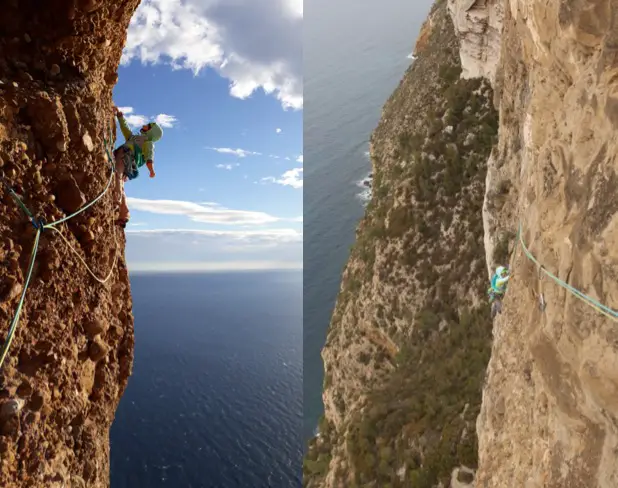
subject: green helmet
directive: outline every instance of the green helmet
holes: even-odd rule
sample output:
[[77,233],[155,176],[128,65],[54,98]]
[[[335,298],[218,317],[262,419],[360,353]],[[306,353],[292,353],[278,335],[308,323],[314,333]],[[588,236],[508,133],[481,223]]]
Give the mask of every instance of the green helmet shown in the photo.
[[160,140],[163,134],[162,128],[155,122],[151,122],[145,125],[149,128],[147,130],[141,129],[140,131],[147,136],[148,140],[152,142],[156,142]]

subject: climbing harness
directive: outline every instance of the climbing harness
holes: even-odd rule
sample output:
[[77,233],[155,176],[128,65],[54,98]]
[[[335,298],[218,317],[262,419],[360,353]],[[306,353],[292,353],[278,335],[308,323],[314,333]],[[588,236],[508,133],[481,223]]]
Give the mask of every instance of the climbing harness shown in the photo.
[[143,157],[139,148],[140,147],[135,144],[133,149],[126,144],[116,149],[118,150],[123,149],[123,166],[124,170],[123,173],[129,180],[133,180],[139,176],[140,161],[143,166]]
[[490,303],[491,303],[502,298],[503,298],[504,293],[499,293],[491,287],[490,287],[487,292]]
[[[520,221],[518,232],[518,238],[526,257],[538,267],[539,273],[543,273],[551,278],[560,286],[564,288],[576,297],[584,302],[588,305],[615,322],[618,322],[618,312],[604,305],[573,287],[550,272],[533,256],[527,247],[523,239],[522,226]],[[546,304],[543,296],[541,293],[540,305],[544,311],[544,309]]]
[[105,278],[101,278],[97,277],[84,260],[57,227],[60,224],[65,222],[88,209],[104,196],[110,188],[113,181],[115,170],[115,166],[114,161],[109,152],[107,140],[103,137],[107,158],[110,164],[111,172],[110,177],[103,191],[93,200],[73,213],[63,218],[47,224],[42,218],[36,218],[33,214],[23,202],[18,194],[10,186],[2,175],[0,175],[0,180],[6,189],[20,208],[28,218],[36,230],[35,239],[33,245],[26,279],[16,311],[9,328],[6,339],[0,350],[0,369],[6,358],[8,351],[13,340],[25,299],[26,294],[32,275],[41,235],[43,231],[49,229],[53,230],[60,235],[69,248],[79,259],[94,279],[101,283],[107,282],[111,276],[116,265],[118,253],[118,247],[115,234],[114,239],[116,243],[114,261],[109,273]]

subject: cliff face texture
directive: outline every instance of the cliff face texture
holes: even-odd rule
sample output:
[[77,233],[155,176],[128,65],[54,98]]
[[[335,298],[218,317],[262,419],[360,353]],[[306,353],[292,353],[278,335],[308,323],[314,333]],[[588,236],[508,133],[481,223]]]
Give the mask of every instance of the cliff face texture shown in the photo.
[[[611,1],[580,1],[576,2],[513,0],[505,2],[500,58],[495,86],[500,115],[499,143],[490,163],[485,206],[486,242],[493,244],[514,235],[521,221],[525,243],[546,269],[596,300],[614,309],[618,308],[618,250],[616,131],[618,124],[618,5]],[[618,445],[618,324],[588,306],[546,277],[542,278],[518,246],[509,260],[514,270],[502,315],[495,321],[493,347],[478,425],[479,445],[479,468],[476,487],[618,487],[616,456]],[[542,292],[548,305],[543,313],[538,307],[538,294]]]
[[460,56],[462,64],[462,76],[466,78],[484,77],[494,82],[500,54],[500,44],[505,2],[492,0],[448,0],[448,8],[460,41]]
[[[42,232],[32,278],[16,333],[0,373],[0,485],[4,488],[31,487],[109,487],[109,427],[131,371],[133,354],[133,324],[130,289],[124,257],[124,234],[114,223],[117,195],[112,189],[86,211],[56,227],[68,242],[50,228]],[[139,1],[11,1],[2,2],[0,21],[0,173],[35,215],[49,223],[69,215],[104,191],[111,175],[104,149],[104,136],[111,152],[110,134],[114,133],[112,90],[129,20]],[[36,231],[5,188],[0,189],[0,340],[4,341],[26,282]],[[103,285],[91,277],[80,258],[101,278],[110,277]]]
[[357,231],[357,241],[348,262],[323,353],[325,369],[324,399],[325,413],[319,436],[312,442],[303,468],[306,487],[396,487],[467,486],[476,463],[475,424],[481,401],[481,387],[490,351],[491,322],[484,298],[487,280],[482,209],[485,193],[486,163],[497,136],[498,118],[492,106],[492,90],[487,82],[460,78],[459,44],[445,1],[436,6],[422,29],[415,51],[417,58],[384,108],[382,119],[371,138],[371,153],[374,170],[373,198]]
[[[618,309],[617,131],[618,127],[618,5],[615,1],[449,0],[437,2],[416,43],[417,59],[385,106],[382,119],[372,137],[375,195],[357,232],[357,242],[346,268],[323,355],[326,374],[324,389],[325,416],[305,461],[306,486],[463,487],[489,488],[536,487],[618,487],[618,319],[603,315],[537,269],[515,237],[521,223],[523,241],[545,270],[604,305]],[[485,296],[489,273],[499,264],[511,264],[512,274],[502,313],[491,323]]]

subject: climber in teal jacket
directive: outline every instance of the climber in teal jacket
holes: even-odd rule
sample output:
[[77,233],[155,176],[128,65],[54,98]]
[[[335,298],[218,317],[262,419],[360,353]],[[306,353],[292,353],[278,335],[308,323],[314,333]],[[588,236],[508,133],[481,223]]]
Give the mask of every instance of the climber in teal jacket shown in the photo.
[[502,296],[505,293],[508,281],[510,277],[508,268],[503,266],[499,266],[491,280],[491,289],[494,294]]
[[141,127],[139,134],[133,134],[124,118],[123,113],[116,108],[116,113],[122,133],[125,138],[125,143],[117,148],[114,152],[114,156],[116,165],[117,185],[120,193],[120,204],[118,224],[122,227],[125,227],[130,218],[124,190],[124,181],[135,179],[139,174],[139,169],[145,164],[149,171],[151,179],[155,177],[154,164],[154,143],[160,140],[163,134],[161,127],[155,122],[151,122]]

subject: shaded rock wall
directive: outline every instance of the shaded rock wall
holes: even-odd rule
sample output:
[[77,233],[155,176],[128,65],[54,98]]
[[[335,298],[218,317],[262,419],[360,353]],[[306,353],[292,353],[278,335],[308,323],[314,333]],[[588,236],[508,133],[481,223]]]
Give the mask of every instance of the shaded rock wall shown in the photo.
[[462,74],[463,78],[485,77],[491,82],[495,81],[496,70],[499,62],[501,33],[504,14],[504,6],[502,0],[448,0],[448,8],[460,41],[460,56],[463,70]]
[[[518,224],[522,222],[524,239],[535,256],[551,272],[602,303],[618,309],[618,228],[616,188],[617,75],[618,3],[610,0],[577,2],[514,0],[504,2],[504,23],[501,38],[501,53],[494,84],[501,119],[499,145],[490,158],[484,214],[488,266],[509,258],[514,271],[502,315],[495,321],[493,347],[477,430],[479,437],[479,465],[476,487],[617,487],[618,472],[615,461],[618,444],[618,337],[617,324],[539,274],[517,246],[511,255]],[[548,305],[544,313],[537,307],[539,293],[543,293]]]
[[325,415],[320,424],[320,436],[311,443],[305,460],[304,481],[307,487],[375,487],[446,486],[453,480],[461,487],[468,486],[476,460],[475,423],[480,409],[482,384],[490,350],[491,319],[484,298],[487,280],[483,241],[482,210],[487,159],[497,139],[498,117],[492,105],[493,92],[487,81],[462,79],[458,40],[445,2],[436,2],[420,33],[415,50],[417,57],[384,107],[381,119],[371,138],[371,156],[374,173],[372,199],[357,230],[356,241],[346,266],[323,352],[325,375],[323,395]]
[[[6,488],[29,487],[109,487],[109,428],[131,372],[133,353],[133,324],[131,296],[124,254],[124,234],[114,223],[117,193],[111,191],[85,212],[58,227],[74,249],[99,277],[111,276],[105,284],[97,283],[62,238],[50,229],[42,233],[33,275],[16,334],[0,374],[0,486]],[[62,218],[96,197],[105,187],[111,174],[102,139],[114,132],[112,93],[128,23],[139,2],[135,0],[117,2],[92,0],[18,1],[2,1],[0,20],[0,172],[34,213],[49,222]],[[3,188],[0,197],[0,335],[4,341],[25,281],[36,231]]]

